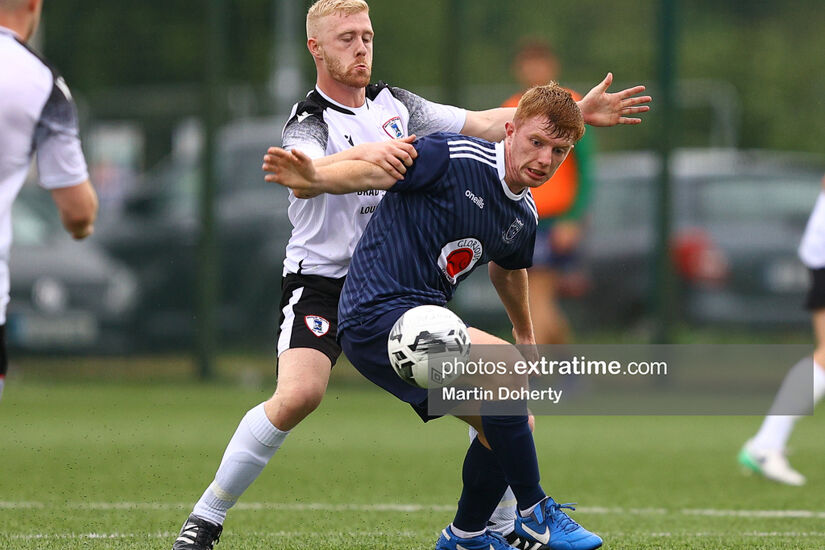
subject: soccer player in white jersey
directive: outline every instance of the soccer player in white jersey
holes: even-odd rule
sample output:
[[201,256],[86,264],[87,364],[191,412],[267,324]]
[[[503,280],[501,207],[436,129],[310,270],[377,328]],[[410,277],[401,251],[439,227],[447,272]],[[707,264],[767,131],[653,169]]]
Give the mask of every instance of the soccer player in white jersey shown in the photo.
[[[808,395],[803,400],[797,392],[806,390],[813,381],[813,405],[820,401],[825,393],[825,177],[823,177],[821,191],[807,224],[799,249],[800,258],[810,272],[811,284],[805,306],[812,312],[812,322],[816,344],[813,354],[802,359],[790,369],[775,399],[774,408],[779,412],[786,410],[790,404],[802,402],[807,404]],[[790,485],[799,486],[806,484],[806,478],[789,465],[786,455],[786,446],[795,425],[800,416],[787,414],[769,414],[764,420],[758,433],[744,444],[738,458],[741,465],[773,481]]]
[[[353,250],[384,191],[370,191],[337,197],[323,194],[301,202],[291,193],[289,215],[294,227],[287,249],[282,287],[281,320],[277,342],[278,376],[276,391],[270,399],[247,412],[229,443],[215,477],[193,509],[174,544],[174,550],[199,550],[212,547],[219,538],[226,513],[263,469],[292,429],[319,405],[325,392],[331,369],[341,351],[336,339],[338,300]],[[374,35],[369,16],[369,6],[362,0],[318,0],[307,13],[307,46],[317,70],[316,88],[295,106],[284,130],[283,144],[286,149],[299,149],[313,158],[315,166],[348,159],[362,159],[378,165],[398,179],[412,162],[416,152],[409,144],[413,135],[424,135],[439,131],[452,131],[496,141],[503,139],[505,122],[511,119],[515,109],[497,109],[475,112],[432,103],[407,91],[382,84],[370,85]],[[611,94],[605,92],[613,79],[610,74],[579,103],[586,123],[603,126],[641,122],[631,116],[648,110],[649,96],[637,96],[644,88],[639,86]]]
[[9,297],[9,277],[8,260],[12,237],[11,211],[13,203],[27,176],[33,155],[36,151],[40,185],[50,191],[66,230],[77,240],[92,234],[98,204],[96,194],[89,181],[85,160],[80,146],[76,109],[71,95],[62,77],[26,44],[37,29],[43,0],[0,0],[0,398],[3,392],[7,363],[5,337],[5,315]]

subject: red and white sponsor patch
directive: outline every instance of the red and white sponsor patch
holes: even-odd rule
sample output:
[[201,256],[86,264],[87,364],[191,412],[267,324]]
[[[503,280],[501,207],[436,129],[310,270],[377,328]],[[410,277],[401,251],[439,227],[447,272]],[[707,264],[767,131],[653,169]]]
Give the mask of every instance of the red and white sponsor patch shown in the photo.
[[314,315],[307,315],[305,318],[305,322],[309,330],[319,338],[328,333],[330,326],[329,321],[322,317]]
[[482,255],[483,247],[480,240],[470,237],[453,241],[443,246],[438,260],[438,264],[442,272],[451,284],[455,285],[460,276],[470,271]]

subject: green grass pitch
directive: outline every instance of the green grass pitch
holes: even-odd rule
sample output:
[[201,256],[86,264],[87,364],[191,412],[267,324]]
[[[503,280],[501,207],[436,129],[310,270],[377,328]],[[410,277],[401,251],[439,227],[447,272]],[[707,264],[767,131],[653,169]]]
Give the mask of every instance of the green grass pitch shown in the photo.
[[[192,505],[211,480],[229,436],[246,410],[267,397],[267,391],[217,385],[115,382],[76,384],[36,382],[12,379],[0,404],[0,549],[168,549]],[[571,515],[604,538],[608,549],[703,549],[774,548],[819,549],[825,547],[825,473],[823,469],[825,417],[804,418],[794,435],[792,463],[809,477],[806,488],[789,488],[742,475],[734,461],[741,443],[758,427],[759,417],[540,417],[536,432],[544,488],[560,502],[577,502],[581,508]],[[443,419],[424,426],[407,408],[364,382],[332,385],[321,408],[294,431],[269,466],[230,513],[219,549],[432,549],[439,532],[451,519],[460,489],[460,466],[467,444],[467,429],[455,419]]]

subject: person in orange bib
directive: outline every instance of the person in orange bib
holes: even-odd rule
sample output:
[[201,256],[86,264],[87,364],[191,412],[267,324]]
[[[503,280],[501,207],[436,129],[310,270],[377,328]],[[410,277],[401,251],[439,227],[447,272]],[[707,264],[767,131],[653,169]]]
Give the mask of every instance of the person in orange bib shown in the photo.
[[[533,260],[533,266],[529,271],[529,286],[530,308],[536,333],[536,344],[562,344],[570,342],[571,332],[568,321],[558,303],[558,296],[561,290],[573,295],[582,292],[587,283],[578,267],[577,249],[583,235],[584,223],[593,185],[592,167],[593,137],[587,132],[547,184],[532,190],[540,219]],[[514,59],[513,70],[523,89],[544,84],[557,79],[560,69],[560,62],[549,44],[540,40],[530,40],[523,43]],[[515,107],[524,91],[512,95],[503,103],[502,107]],[[582,97],[574,91],[568,90],[577,101]]]

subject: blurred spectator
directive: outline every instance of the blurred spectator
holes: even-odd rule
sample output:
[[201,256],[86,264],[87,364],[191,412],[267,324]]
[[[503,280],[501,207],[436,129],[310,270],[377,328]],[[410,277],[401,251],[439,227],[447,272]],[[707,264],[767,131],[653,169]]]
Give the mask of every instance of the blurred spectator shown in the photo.
[[[558,294],[579,295],[586,291],[588,282],[579,265],[578,251],[593,185],[592,167],[593,141],[591,134],[586,133],[547,185],[532,190],[540,218],[533,260],[534,265],[529,271],[530,306],[537,344],[562,344],[570,341],[569,322],[558,304]],[[558,79],[561,65],[551,46],[544,41],[531,39],[522,43],[513,63],[514,73],[523,90],[503,102],[503,107],[516,107],[525,89]],[[582,97],[574,91],[568,90],[578,102]]]
[[90,183],[86,164],[80,144],[75,104],[64,80],[37,54],[26,45],[38,26],[43,0],[0,0],[0,118],[0,397],[2,393],[7,366],[5,334],[5,315],[9,297],[9,278],[8,259],[11,242],[11,215],[12,205],[26,178],[33,155],[36,149],[40,185],[50,191],[66,230],[78,240],[92,234],[98,204],[96,194]]
[[93,127],[84,141],[86,146],[90,172],[99,197],[101,222],[104,217],[116,217],[120,215],[126,198],[136,187],[142,158],[144,154],[144,136],[140,129],[134,122],[114,122],[98,123]]

